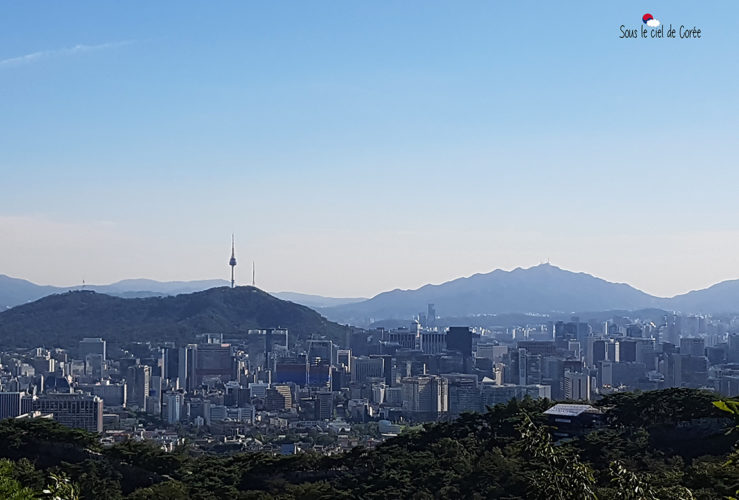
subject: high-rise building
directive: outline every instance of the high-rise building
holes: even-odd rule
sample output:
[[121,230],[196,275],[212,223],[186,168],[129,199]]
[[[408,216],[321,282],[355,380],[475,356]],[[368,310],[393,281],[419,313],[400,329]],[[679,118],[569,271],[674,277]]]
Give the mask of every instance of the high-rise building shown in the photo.
[[442,352],[447,349],[447,334],[433,330],[434,331],[420,331],[416,337],[418,346],[423,353],[430,354],[437,354]]
[[287,329],[269,328],[264,330],[265,340],[265,366],[271,368],[271,360],[281,352],[287,353],[289,346],[289,333]]
[[332,368],[330,364],[319,361],[315,361],[307,367],[307,378],[306,382],[308,386],[318,388],[330,389],[332,382]]
[[427,316],[426,320],[429,327],[433,327],[436,326],[437,315],[436,311],[435,306],[434,304],[428,304],[427,307]]
[[276,383],[292,383],[301,387],[306,385],[308,381],[309,367],[305,354],[297,356],[276,360],[273,381]]
[[266,383],[258,382],[253,382],[248,384],[250,398],[256,398],[263,399],[266,397],[266,393],[269,388],[270,384]]
[[629,337],[643,337],[643,330],[641,326],[636,324],[631,324],[626,327],[626,336]]
[[665,335],[663,341],[668,342],[676,346],[680,345],[679,344],[680,338],[682,334],[682,317],[676,314],[672,314],[665,317],[665,321],[666,329]]
[[708,381],[708,360],[704,355],[698,356],[686,355],[674,353],[668,357],[667,370],[665,381],[669,386],[676,387],[698,388],[706,386]]
[[173,385],[177,385],[179,373],[179,352],[177,348],[173,347],[165,347],[163,353],[164,367],[162,375],[166,379],[170,380]]
[[646,369],[644,363],[630,362],[617,362],[605,360],[600,362],[598,367],[600,385],[604,387],[619,387],[623,386],[632,389],[636,389],[640,381],[646,379]]
[[631,340],[621,340],[617,342],[618,348],[618,358],[620,362],[633,362],[637,361],[637,341]]
[[607,359],[607,349],[606,345],[608,341],[605,339],[597,339],[592,337],[587,340],[586,357],[586,363],[589,367],[593,367],[597,366],[599,362]]
[[390,330],[388,333],[389,342],[396,344],[401,348],[406,349],[416,349],[418,341],[417,337],[417,333],[406,328],[397,328],[399,329]]
[[457,416],[465,412],[476,412],[480,411],[480,394],[477,375],[471,374],[444,374],[441,376],[448,380],[448,385],[449,403],[448,407],[450,415]]
[[228,413],[226,407],[223,405],[211,405],[209,409],[209,420],[212,422],[218,422],[226,420]]
[[196,385],[202,384],[205,379],[219,379],[223,381],[233,380],[234,376],[234,359],[232,355],[230,344],[215,343],[201,344],[197,346],[196,367]]
[[734,334],[728,335],[727,340],[727,361],[731,363],[739,363],[739,334]]
[[106,357],[106,341],[101,338],[83,338],[79,343],[78,349],[79,359],[84,360],[87,355],[94,354],[100,355],[104,360]]
[[331,420],[333,417],[333,394],[328,391],[323,391],[316,394],[316,416],[317,420]]
[[30,394],[22,394],[21,399],[21,406],[20,413],[21,415],[29,413],[34,411],[35,403],[37,396]]
[[184,389],[188,392],[193,392],[198,385],[196,374],[197,366],[198,344],[189,344],[179,349],[178,366],[179,387]]
[[564,374],[564,396],[566,400],[575,401],[586,401],[590,400],[591,391],[590,382],[590,377],[588,373],[573,372],[566,370]]
[[514,376],[509,380],[520,385],[542,384],[543,375],[543,355],[530,353],[527,348],[521,348],[511,352],[511,362]]
[[99,397],[75,393],[51,393],[40,396],[34,400],[34,410],[47,414],[52,414],[52,418],[61,424],[71,428],[77,428],[92,432],[100,433],[103,429],[103,402]]
[[585,343],[588,337],[592,335],[592,327],[588,323],[584,322],[579,322],[579,320],[576,324],[576,340],[581,343],[581,345]]
[[470,327],[451,327],[447,329],[446,338],[446,348],[450,351],[457,351],[464,357],[472,357],[473,335],[469,328]]
[[680,340],[680,354],[684,355],[697,356],[705,356],[705,341],[703,338],[695,337],[682,337]]
[[112,383],[105,381],[107,382],[87,385],[80,384],[79,388],[84,392],[101,398],[105,407],[122,407],[126,405],[127,397],[126,384],[120,383]]
[[384,377],[384,370],[385,362],[383,358],[372,358],[362,356],[364,357],[354,357],[352,360],[352,382],[358,383],[362,383],[366,382],[368,378],[380,378]]
[[617,343],[612,339],[605,344],[606,350],[606,360],[618,362],[620,361],[619,352],[617,348]]
[[393,361],[393,357],[389,355],[370,355],[370,358],[375,359],[383,359],[383,375],[382,375],[385,380],[387,386],[393,385],[394,381],[393,375],[394,376],[393,368],[394,364]]
[[476,348],[475,355],[476,358],[489,359],[495,361],[496,352],[495,348],[501,346],[491,343],[478,343]]
[[645,364],[646,370],[649,371],[656,370],[657,364],[657,353],[655,347],[655,341],[651,339],[643,339],[637,343],[636,350],[636,357],[635,361],[641,363]]
[[79,342],[78,351],[79,357],[85,364],[85,373],[99,379],[103,378],[104,374],[104,367],[106,356],[106,342],[101,338],[84,338]]
[[292,408],[292,393],[290,387],[286,385],[276,385],[271,388],[267,389],[264,403],[265,409],[269,411],[289,409]]
[[370,402],[377,404],[382,404],[385,400],[385,392],[388,386],[383,382],[376,382],[371,384]]
[[500,403],[505,403],[515,398],[520,400],[527,396],[534,398],[551,398],[551,387],[548,385],[529,385],[507,384],[499,385],[488,379],[484,379],[480,386],[482,407],[493,406]]
[[350,373],[352,368],[351,363],[352,354],[350,349],[341,349],[337,351],[337,364],[339,367],[343,367],[345,371]]
[[0,421],[9,418],[15,418],[21,414],[21,400],[23,393],[19,392],[0,392]]
[[308,356],[310,364],[319,364],[317,363],[332,364],[335,362],[335,347],[331,340],[317,339],[308,340]]
[[159,375],[150,376],[150,385],[149,394],[146,399],[146,412],[153,415],[161,415],[162,409],[162,377]]
[[449,394],[449,381],[445,378],[433,375],[421,375],[423,376],[407,377],[402,379],[403,409],[412,414],[422,414],[424,418],[434,418],[440,414],[448,412]]
[[135,365],[128,368],[126,381],[127,389],[127,405],[135,407],[143,411],[146,409],[146,400],[149,396],[151,380],[151,368],[147,365]]
[[[546,356],[555,355],[557,351],[557,347],[555,343],[550,341],[543,341],[530,340],[526,341],[517,341],[517,348],[524,348],[528,354]],[[565,343],[562,348],[567,348],[569,344]]]
[[307,382],[310,387],[318,387],[330,389],[332,380],[331,376],[332,372],[331,367],[335,364],[336,352],[332,340],[308,340],[308,351],[307,358],[309,366]]
[[43,355],[34,357],[31,362],[37,374],[43,374],[54,373],[56,364],[54,359],[47,354]]
[[583,345],[587,337],[592,333],[592,329],[588,323],[580,322],[578,317],[572,317],[570,322],[557,321],[554,325],[554,340],[557,345],[562,346],[566,346],[568,341],[578,341]]
[[104,378],[105,370],[104,372],[105,363],[104,358],[99,354],[88,354],[83,361],[84,361],[84,374],[99,380]]
[[582,359],[581,343],[578,341],[568,341],[567,346],[567,351],[569,351],[575,359]]
[[182,393],[178,392],[166,393],[164,400],[166,404],[166,410],[165,419],[168,424],[175,425],[181,421],[181,414],[184,402],[184,397]]

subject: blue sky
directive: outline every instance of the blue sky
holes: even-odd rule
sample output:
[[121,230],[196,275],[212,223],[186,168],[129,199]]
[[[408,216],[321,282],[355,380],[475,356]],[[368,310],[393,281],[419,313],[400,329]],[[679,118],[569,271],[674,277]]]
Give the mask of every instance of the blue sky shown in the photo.
[[[390,288],[410,288],[498,268],[526,267],[544,261],[633,285],[655,294],[670,295],[739,276],[739,232],[736,203],[739,109],[737,90],[738,7],[733,3],[643,2],[421,2],[2,2],[0,7],[0,272],[50,284],[101,283],[124,278],[187,279],[226,277],[230,232],[237,233],[238,275],[250,275],[250,261],[256,261],[258,285],[272,291],[289,290],[330,295],[371,295]],[[638,27],[647,10],[663,23],[702,28],[702,39],[619,39],[619,26]]]

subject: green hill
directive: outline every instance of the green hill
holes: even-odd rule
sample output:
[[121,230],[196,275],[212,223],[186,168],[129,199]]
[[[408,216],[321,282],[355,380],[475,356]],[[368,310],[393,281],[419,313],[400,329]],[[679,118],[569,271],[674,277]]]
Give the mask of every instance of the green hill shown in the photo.
[[314,334],[324,335],[344,342],[346,327],[330,322],[310,308],[278,299],[254,287],[238,287],[233,289],[222,287],[199,292],[174,296],[124,299],[88,291],[76,291],[48,296],[32,303],[16,307],[0,313],[0,347],[74,346],[82,337],[99,336],[111,342],[123,343],[133,341],[162,340],[184,342],[191,341],[194,335],[206,332],[230,334],[245,333],[248,329],[280,327],[289,329],[292,338],[306,338]]

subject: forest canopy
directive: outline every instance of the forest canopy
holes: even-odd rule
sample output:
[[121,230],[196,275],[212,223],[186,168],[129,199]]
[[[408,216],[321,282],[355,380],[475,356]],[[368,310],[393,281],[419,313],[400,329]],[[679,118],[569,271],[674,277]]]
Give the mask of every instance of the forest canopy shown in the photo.
[[605,415],[603,423],[576,436],[557,441],[544,412],[554,404],[547,400],[514,400],[479,413],[467,413],[453,421],[428,424],[388,440],[373,450],[358,448],[344,454],[328,456],[307,453],[288,456],[248,453],[228,455],[195,454],[186,446],[167,453],[150,443],[130,441],[102,448],[95,435],[66,428],[48,420],[4,420],[0,424],[0,495],[4,498],[25,498],[140,499],[210,499],[214,498],[259,499],[399,498],[616,499],[690,498],[707,499],[736,497],[739,486],[739,466],[737,444],[739,422],[736,402],[720,400],[713,392],[685,389],[613,395],[598,402]]

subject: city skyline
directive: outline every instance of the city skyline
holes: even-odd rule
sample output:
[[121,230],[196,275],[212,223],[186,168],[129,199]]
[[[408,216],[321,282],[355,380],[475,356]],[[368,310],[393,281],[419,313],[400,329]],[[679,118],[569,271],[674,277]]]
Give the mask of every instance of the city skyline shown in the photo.
[[193,4],[101,5],[93,2],[35,8],[28,5],[3,6],[0,40],[0,91],[5,96],[0,131],[0,273],[60,287],[142,277],[160,280],[228,279],[229,236],[234,232],[241,266],[236,282],[250,283],[250,262],[256,261],[256,284],[265,290],[368,297],[394,288],[408,289],[501,268],[529,267],[546,261],[665,297],[739,277],[739,265],[732,252],[739,242],[732,188],[739,179],[731,161],[739,151],[732,133],[737,127],[736,69],[729,63],[739,40],[732,22],[738,7],[724,2],[719,16],[692,3],[656,1],[646,9],[664,24],[699,26],[704,36],[697,40],[622,40],[618,26],[639,27],[645,7],[634,2],[616,5],[452,4],[359,5],[343,4],[276,6],[228,3],[216,10]]
[[217,498],[739,498],[737,422],[739,407],[739,213],[736,206],[739,106],[736,90],[739,4],[724,0],[709,7],[685,0],[616,3],[471,0],[213,2],[161,0],[0,3],[0,436],[0,498]]

